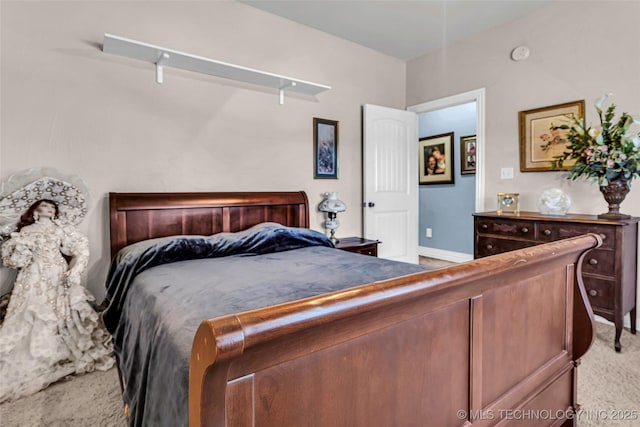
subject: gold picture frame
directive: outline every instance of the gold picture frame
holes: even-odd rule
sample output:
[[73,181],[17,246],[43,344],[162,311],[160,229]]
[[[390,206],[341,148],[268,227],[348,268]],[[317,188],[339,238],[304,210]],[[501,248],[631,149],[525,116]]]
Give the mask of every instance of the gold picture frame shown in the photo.
[[469,174],[476,174],[476,162],[477,146],[476,135],[471,135],[469,136],[464,136],[460,137],[460,151],[461,173],[462,175]]
[[[520,172],[533,172],[559,170],[569,170],[576,161],[565,161],[561,168],[553,169],[551,163],[556,155],[561,155],[567,148],[569,142],[566,138],[567,130],[551,130],[551,126],[557,126],[568,123],[570,117],[579,118],[584,117],[585,101],[581,100],[518,112],[519,132]],[[543,150],[543,146],[551,142],[548,150]]]

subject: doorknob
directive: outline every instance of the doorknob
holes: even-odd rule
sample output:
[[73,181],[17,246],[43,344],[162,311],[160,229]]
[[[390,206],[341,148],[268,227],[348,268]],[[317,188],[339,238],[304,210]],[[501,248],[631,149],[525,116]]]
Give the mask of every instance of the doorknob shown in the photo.
[[374,207],[375,205],[375,203],[373,202],[368,202],[368,207]]

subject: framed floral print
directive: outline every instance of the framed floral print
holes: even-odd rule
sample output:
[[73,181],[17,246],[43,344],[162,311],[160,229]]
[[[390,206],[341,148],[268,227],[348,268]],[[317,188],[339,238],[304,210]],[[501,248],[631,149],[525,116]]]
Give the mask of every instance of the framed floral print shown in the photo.
[[318,118],[314,118],[313,121],[314,130],[313,134],[314,142],[314,178],[325,179],[338,179],[338,136],[339,122],[337,121]]
[[569,142],[566,137],[568,131],[560,129],[551,130],[551,126],[558,126],[569,122],[571,118],[577,118],[584,117],[585,102],[583,100],[518,112],[519,131],[520,172],[530,172],[560,170],[569,170],[575,161],[564,161],[562,168],[553,169],[551,163],[555,156],[562,154],[567,148]]

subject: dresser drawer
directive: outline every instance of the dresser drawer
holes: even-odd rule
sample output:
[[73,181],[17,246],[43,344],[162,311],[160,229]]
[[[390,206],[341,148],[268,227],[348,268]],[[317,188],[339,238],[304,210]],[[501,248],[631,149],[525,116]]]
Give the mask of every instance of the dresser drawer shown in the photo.
[[503,239],[483,236],[479,236],[477,239],[476,246],[477,252],[475,257],[483,257],[502,253],[528,247],[535,246],[536,242]]
[[535,237],[535,224],[529,221],[496,220],[492,219],[490,220],[478,219],[476,224],[478,232],[482,233],[507,236],[512,237],[534,239]]
[[589,233],[599,234],[603,239],[603,248],[613,249],[615,246],[615,227],[606,227],[586,225],[576,224],[551,223],[545,222],[540,222],[536,224],[536,239],[541,242],[548,242],[577,236]]
[[614,307],[614,291],[615,283],[614,281],[583,275],[583,281],[590,302],[593,308],[600,308],[612,310]]
[[355,248],[343,249],[350,252],[377,257],[377,245],[368,245],[364,246]]
[[377,257],[377,247],[380,242],[376,240],[366,239],[358,237],[346,237],[340,239],[338,243],[336,244],[336,248],[350,252],[366,255]]
[[562,239],[590,233],[598,234],[603,240],[602,248],[615,249],[615,227],[607,227],[586,225],[556,224],[557,232],[557,238]]
[[595,249],[588,252],[583,261],[582,268],[583,273],[592,274],[596,274],[610,277],[614,280],[615,274],[615,259],[614,252],[610,250],[600,249]]
[[536,234],[536,239],[542,243],[545,243],[558,240],[560,239],[559,235],[558,228],[555,224],[547,223],[542,222],[535,225],[536,229],[535,236]]

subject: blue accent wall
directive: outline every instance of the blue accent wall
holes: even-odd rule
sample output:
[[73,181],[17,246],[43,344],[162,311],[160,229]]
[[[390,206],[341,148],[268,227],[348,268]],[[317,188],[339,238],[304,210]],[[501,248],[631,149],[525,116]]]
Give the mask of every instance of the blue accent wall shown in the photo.
[[[419,115],[419,138],[450,132],[454,132],[453,140],[454,152],[454,184],[442,184],[420,185],[419,192],[419,245],[426,247],[468,254],[473,254],[473,219],[472,215],[475,209],[475,174],[462,175],[460,169],[460,136],[476,135],[476,102],[469,103],[425,113]],[[425,237],[427,227],[432,229],[432,238]]]

